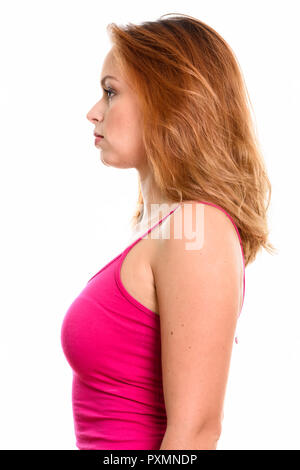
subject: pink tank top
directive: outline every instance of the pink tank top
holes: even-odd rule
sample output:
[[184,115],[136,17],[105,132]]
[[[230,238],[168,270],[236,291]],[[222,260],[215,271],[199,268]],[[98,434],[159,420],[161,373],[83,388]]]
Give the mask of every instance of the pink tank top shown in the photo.
[[[178,208],[181,204],[164,217],[93,276],[67,310],[61,329],[61,342],[64,354],[73,371],[72,390],[72,405],[77,449],[83,450],[140,450],[158,450],[165,433],[167,422],[163,391],[161,362],[160,323],[159,315],[143,305],[128,293],[122,282],[120,276],[121,265],[130,249]],[[220,206],[216,205],[230,217],[241,240],[238,230],[231,217]],[[243,302],[245,291],[245,263],[244,266],[244,284]]]

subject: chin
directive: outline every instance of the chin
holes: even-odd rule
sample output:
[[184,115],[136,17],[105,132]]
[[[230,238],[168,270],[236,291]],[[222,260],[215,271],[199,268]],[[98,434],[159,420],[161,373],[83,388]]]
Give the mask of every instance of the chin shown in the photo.
[[107,151],[105,157],[104,156],[102,149],[101,150],[100,157],[103,164],[107,166],[122,169],[127,169],[134,168],[138,167],[132,162],[124,160],[118,159],[108,158],[107,155]]
[[100,155],[101,161],[105,166],[110,166],[112,165],[108,163],[103,157],[102,152],[101,153],[101,157]]

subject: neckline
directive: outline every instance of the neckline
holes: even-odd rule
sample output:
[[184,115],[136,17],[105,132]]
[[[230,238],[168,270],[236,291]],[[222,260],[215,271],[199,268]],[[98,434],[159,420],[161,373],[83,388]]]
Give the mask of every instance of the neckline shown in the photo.
[[[125,255],[129,250],[152,230],[166,218],[170,215],[181,206],[180,202],[175,208],[162,218],[154,225],[151,227],[143,234],[137,239],[135,240],[120,253],[116,256],[91,277],[87,282],[88,283],[94,278],[108,267],[115,261],[119,258],[123,259]],[[120,266],[122,265],[122,261],[121,260]],[[122,283],[121,279],[120,278],[120,283]],[[123,286],[123,287],[125,291],[125,287]],[[154,315],[158,316],[156,313]],[[147,310],[151,311],[150,309]]]

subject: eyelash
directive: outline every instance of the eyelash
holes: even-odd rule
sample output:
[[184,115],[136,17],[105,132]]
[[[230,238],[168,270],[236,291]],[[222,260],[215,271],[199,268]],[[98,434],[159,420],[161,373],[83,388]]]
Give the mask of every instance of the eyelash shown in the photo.
[[104,93],[106,93],[106,98],[109,99],[108,93],[111,93],[115,94],[116,93],[112,90],[113,89],[109,87],[106,89],[107,88],[103,88]]

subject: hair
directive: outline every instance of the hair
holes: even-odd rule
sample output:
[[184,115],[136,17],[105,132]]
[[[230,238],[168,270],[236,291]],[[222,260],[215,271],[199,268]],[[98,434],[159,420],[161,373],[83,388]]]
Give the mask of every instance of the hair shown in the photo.
[[[253,262],[258,252],[262,247],[271,254],[276,254],[276,249],[268,240],[269,233],[267,215],[271,194],[271,186],[251,115],[251,101],[235,54],[227,43],[212,27],[189,15],[169,13],[154,21],[148,21],[138,25],[130,23],[121,27],[111,22],[107,27],[113,46],[115,60],[137,95],[143,116],[143,141],[148,163],[154,179],[163,197],[172,202],[195,201],[207,201],[223,207],[231,216],[238,228],[242,243],[245,265]],[[143,214],[143,199],[139,178],[137,207],[131,221],[133,227],[137,225]],[[163,18],[170,15],[176,16]]]

